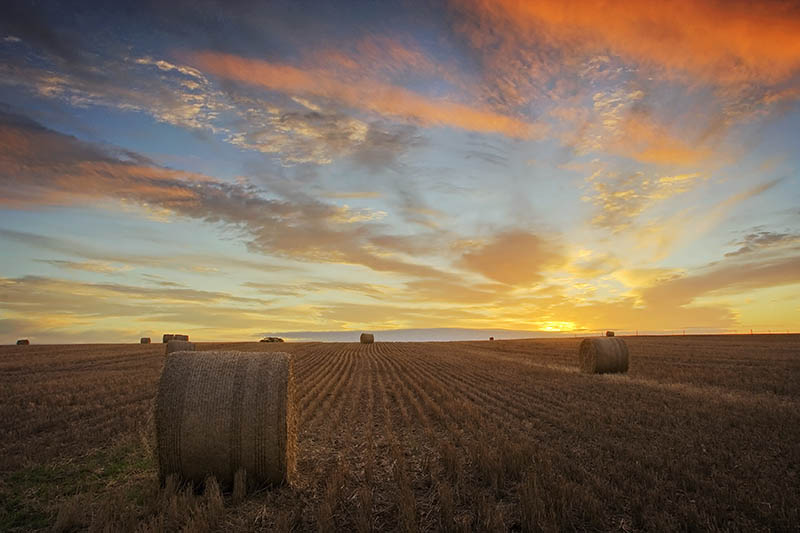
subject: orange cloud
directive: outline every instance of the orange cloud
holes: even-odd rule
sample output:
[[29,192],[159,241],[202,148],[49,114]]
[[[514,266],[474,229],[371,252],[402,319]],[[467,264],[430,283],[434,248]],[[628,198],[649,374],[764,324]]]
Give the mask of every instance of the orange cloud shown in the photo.
[[344,105],[385,116],[409,120],[426,125],[448,126],[471,131],[498,133],[517,138],[530,138],[542,134],[540,127],[509,116],[445,100],[432,99],[402,87],[372,80],[363,80],[357,83],[349,82],[324,69],[303,69],[287,65],[213,52],[202,52],[189,55],[189,62],[206,72],[225,78],[289,94],[299,94],[317,96],[337,101]]
[[545,270],[563,263],[563,258],[558,247],[537,235],[520,230],[514,230],[494,235],[491,241],[476,249],[463,254],[461,262],[465,268],[481,274],[490,279],[506,284],[519,286],[528,285],[541,281]]
[[558,48],[590,53],[608,50],[621,57],[644,65],[658,67],[673,75],[689,74],[709,82],[722,84],[748,82],[772,84],[787,80],[800,70],[800,11],[792,2],[774,1],[751,2],[709,0],[705,1],[683,0],[656,3],[637,0],[602,2],[591,0],[570,0],[523,2],[512,0],[458,0],[454,2],[478,19],[464,27],[475,45],[486,39],[485,34],[498,35],[511,32],[519,39],[530,41],[538,39]]

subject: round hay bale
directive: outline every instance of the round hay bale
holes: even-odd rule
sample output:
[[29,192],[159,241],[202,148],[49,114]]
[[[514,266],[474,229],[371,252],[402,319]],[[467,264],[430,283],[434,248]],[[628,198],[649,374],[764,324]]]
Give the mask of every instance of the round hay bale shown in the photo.
[[615,332],[613,331],[606,331],[605,335],[607,336],[605,337],[613,337],[615,336]]
[[178,340],[171,340],[167,342],[166,350],[166,354],[181,351],[195,351],[196,348],[194,343]]
[[27,339],[21,339],[16,341],[16,345],[29,345],[30,343],[31,342]]
[[579,365],[582,372],[587,373],[606,373],[627,372],[629,364],[629,353],[624,339],[613,337],[590,337],[583,340],[580,345],[579,352]]
[[363,344],[369,344],[374,343],[374,335],[369,333],[362,333],[360,336],[360,342]]
[[489,339],[489,341],[494,341],[494,337],[492,336],[490,336]]
[[156,399],[155,416],[159,473],[162,484],[171,473],[183,480],[201,483],[212,474],[224,488],[232,488],[237,472],[242,470],[250,490],[266,485],[281,484],[294,478],[296,459],[295,393],[291,355],[281,352],[270,353],[256,352],[208,351],[191,353],[178,352],[167,357],[160,380]]
[[175,335],[173,334],[164,334],[162,340],[163,343],[166,343],[174,339]]
[[143,344],[149,344],[151,343],[151,339],[148,337],[143,337],[140,339],[140,343]]

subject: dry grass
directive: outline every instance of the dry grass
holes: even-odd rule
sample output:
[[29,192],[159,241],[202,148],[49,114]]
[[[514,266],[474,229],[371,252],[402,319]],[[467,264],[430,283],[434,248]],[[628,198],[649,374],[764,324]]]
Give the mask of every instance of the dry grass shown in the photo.
[[197,345],[199,349],[286,351],[294,353],[298,410],[298,473],[294,485],[244,496],[241,487],[223,495],[212,481],[202,493],[170,482],[161,490],[153,454],[151,407],[164,357],[161,345],[0,347],[0,531],[55,527],[153,531],[170,530],[378,531],[737,530],[790,530],[800,522],[800,446],[800,336],[774,336],[626,338],[631,357],[629,375],[585,375],[576,371],[579,339],[442,343]]

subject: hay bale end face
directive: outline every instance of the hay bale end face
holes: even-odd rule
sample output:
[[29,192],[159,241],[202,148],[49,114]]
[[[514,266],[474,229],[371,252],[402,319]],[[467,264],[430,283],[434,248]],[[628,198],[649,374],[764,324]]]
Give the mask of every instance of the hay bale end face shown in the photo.
[[164,334],[162,340],[163,343],[168,343],[169,341],[174,339],[175,335],[173,334]]
[[237,472],[243,470],[249,491],[262,486],[280,484],[292,480],[295,472],[296,448],[295,394],[291,356],[285,353],[208,351],[191,353],[178,352],[167,358],[159,383],[155,406],[156,448],[160,478],[163,484],[169,475],[176,474],[181,480],[201,483],[212,474],[224,488],[233,488]]
[[613,337],[592,337],[583,339],[579,348],[579,362],[580,370],[585,373],[622,373],[627,372],[629,365],[629,353],[624,339]]
[[149,344],[151,343],[151,339],[148,337],[143,337],[140,339],[140,343],[143,344]]
[[362,333],[360,336],[360,342],[363,344],[369,344],[374,343],[374,335],[369,333]]
[[31,342],[27,339],[21,339],[16,341],[16,345],[29,345],[30,343]]
[[194,343],[178,340],[171,340],[167,343],[166,350],[166,354],[181,351],[195,351],[196,348]]
[[613,331],[606,331],[605,335],[607,336],[605,337],[613,337],[615,336],[615,332]]

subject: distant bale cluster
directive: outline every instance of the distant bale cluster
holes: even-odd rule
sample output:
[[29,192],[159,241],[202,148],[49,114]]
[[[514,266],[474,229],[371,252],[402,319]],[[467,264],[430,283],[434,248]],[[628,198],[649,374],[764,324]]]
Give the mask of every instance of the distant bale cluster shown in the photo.
[[175,474],[182,480],[200,483],[213,474],[223,488],[231,488],[238,473],[244,472],[247,489],[252,490],[265,485],[274,485],[293,480],[296,463],[296,440],[295,395],[292,360],[289,354],[278,352],[203,351],[192,353],[178,352],[167,358],[160,380],[156,397],[155,416],[159,473],[162,485],[169,475]]
[[176,334],[165,334],[164,333],[162,342],[167,343],[172,340],[188,341],[189,340],[189,336],[188,335]]
[[16,341],[16,345],[29,345],[30,343],[31,342],[27,339],[21,339]]
[[171,340],[167,342],[166,349],[166,354],[182,351],[195,351],[195,344],[187,341],[179,340]]
[[362,333],[360,336],[360,343],[365,344],[369,344],[374,343],[374,335],[369,333]]
[[284,342],[284,339],[283,339],[279,337],[264,337],[266,338],[262,338],[259,342]]
[[151,339],[148,337],[143,337],[140,339],[140,343],[143,344],[149,344],[151,343]]
[[591,337],[583,339],[579,348],[579,365],[582,372],[587,373],[608,373],[627,372],[629,365],[629,352],[624,340],[616,337]]

